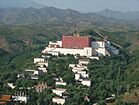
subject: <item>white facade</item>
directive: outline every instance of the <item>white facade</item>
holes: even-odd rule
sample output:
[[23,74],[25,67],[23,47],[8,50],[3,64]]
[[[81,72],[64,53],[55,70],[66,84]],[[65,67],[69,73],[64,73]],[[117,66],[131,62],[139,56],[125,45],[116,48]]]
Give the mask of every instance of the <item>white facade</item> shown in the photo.
[[28,100],[27,96],[12,96],[13,99],[14,97],[14,101],[18,101],[27,103],[27,98]]
[[64,98],[54,97],[56,98],[52,98],[52,102],[63,105],[65,103],[65,99]]
[[82,80],[81,84],[84,85],[89,86],[87,87],[91,86],[91,81],[89,80]]
[[75,73],[77,74],[75,74],[75,79],[76,81],[80,79],[80,74]]
[[75,73],[79,71],[82,71],[88,68],[84,66],[81,67],[74,67],[73,66],[72,71]]
[[33,75],[41,75],[43,72],[40,70],[33,70],[25,69],[26,72],[28,72]]
[[38,67],[38,70],[40,70],[45,73],[47,73],[47,69],[44,67]]
[[89,78],[89,74],[82,74],[80,75],[84,78]]
[[57,41],[58,44],[61,48],[62,46],[62,41]]
[[57,81],[56,84],[57,85],[61,85],[66,86],[66,82]]
[[69,68],[70,67],[72,68],[76,66],[76,64],[69,64]]
[[86,47],[82,49],[74,49],[62,48],[58,48],[46,47],[42,52],[42,53],[46,53],[54,55],[58,56],[56,55],[60,54],[58,53],[66,55],[69,54],[77,55],[78,53],[80,56],[84,56],[91,57],[92,55],[92,48],[90,47]]
[[10,88],[14,89],[16,86],[13,85],[13,83],[7,83],[7,84]]
[[89,58],[92,59],[99,60],[99,57],[97,56],[93,56]]
[[48,48],[49,47],[62,47],[62,41],[53,42],[51,41],[50,40]]
[[79,64],[84,65],[88,65],[89,64],[89,60],[79,60]]
[[85,71],[79,71],[76,73],[83,75],[83,74],[87,74],[87,72]]
[[45,67],[43,66],[48,67],[48,62],[39,62],[37,65],[40,67]]
[[104,48],[98,48],[94,50],[98,51],[97,52],[99,57],[100,56],[102,55],[105,56],[107,55],[107,50]]
[[45,59],[43,58],[34,58],[34,63],[43,62],[45,62]]
[[62,96],[62,92],[63,94],[66,90],[67,89],[57,88],[55,89],[53,89],[52,92],[59,96]]

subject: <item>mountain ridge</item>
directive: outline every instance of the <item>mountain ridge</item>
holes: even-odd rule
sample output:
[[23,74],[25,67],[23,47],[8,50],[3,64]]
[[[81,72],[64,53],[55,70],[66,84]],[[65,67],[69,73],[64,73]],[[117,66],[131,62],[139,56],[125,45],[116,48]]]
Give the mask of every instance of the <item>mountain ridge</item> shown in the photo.
[[12,7],[18,8],[16,7],[21,8],[26,8],[30,7],[37,8],[41,8],[45,6],[42,4],[40,4],[32,0],[0,0],[0,8],[14,8]]
[[31,8],[0,8],[0,13],[1,11],[0,18],[0,23],[3,23],[7,25],[22,25],[39,24],[56,23],[67,23],[71,24],[84,22],[88,22],[90,24],[103,25],[120,24],[126,24],[127,26],[127,21],[121,20],[116,19],[107,17],[101,16],[96,13],[81,13],[77,11],[70,9],[60,9],[53,7],[46,7],[38,9],[30,7]]

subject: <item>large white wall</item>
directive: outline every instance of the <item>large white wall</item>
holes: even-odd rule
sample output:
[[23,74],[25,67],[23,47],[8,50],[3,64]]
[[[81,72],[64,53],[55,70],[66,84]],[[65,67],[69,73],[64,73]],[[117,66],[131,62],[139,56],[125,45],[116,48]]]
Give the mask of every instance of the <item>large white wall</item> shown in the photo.
[[69,54],[73,54],[74,55],[79,54],[80,56],[84,56],[91,57],[92,55],[92,48],[91,47],[87,47],[83,49],[75,49],[61,48],[55,48],[47,47],[41,52],[44,53],[49,53],[53,55],[53,54],[57,54],[60,53],[65,55]]

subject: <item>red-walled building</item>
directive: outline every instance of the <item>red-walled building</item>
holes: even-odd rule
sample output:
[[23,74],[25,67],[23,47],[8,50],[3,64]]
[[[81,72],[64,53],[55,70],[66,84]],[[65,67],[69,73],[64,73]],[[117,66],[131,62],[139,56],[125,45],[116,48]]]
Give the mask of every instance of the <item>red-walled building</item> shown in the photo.
[[76,48],[81,49],[85,47],[91,47],[91,37],[87,36],[62,36],[62,47],[65,48]]

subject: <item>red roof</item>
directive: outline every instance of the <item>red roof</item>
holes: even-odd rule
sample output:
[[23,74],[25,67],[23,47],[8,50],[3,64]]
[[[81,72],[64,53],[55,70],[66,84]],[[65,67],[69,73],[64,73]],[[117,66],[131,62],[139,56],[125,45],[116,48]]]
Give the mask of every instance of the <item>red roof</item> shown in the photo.
[[91,38],[88,36],[62,36],[62,47],[65,48],[76,48],[81,49],[85,47],[90,47],[91,45]]

